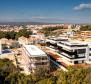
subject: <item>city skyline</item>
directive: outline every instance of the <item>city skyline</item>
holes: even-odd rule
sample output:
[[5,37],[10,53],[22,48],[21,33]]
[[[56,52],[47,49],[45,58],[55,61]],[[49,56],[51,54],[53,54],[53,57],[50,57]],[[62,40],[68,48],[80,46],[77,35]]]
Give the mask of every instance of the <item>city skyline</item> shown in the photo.
[[89,0],[6,0],[8,1],[4,0],[1,0],[0,5],[0,22],[39,22],[56,23],[91,23],[91,1]]

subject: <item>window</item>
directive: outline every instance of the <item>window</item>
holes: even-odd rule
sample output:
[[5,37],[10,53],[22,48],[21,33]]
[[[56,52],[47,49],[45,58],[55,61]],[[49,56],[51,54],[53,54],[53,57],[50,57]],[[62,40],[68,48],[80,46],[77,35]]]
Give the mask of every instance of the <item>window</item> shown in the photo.
[[78,49],[77,52],[77,54],[81,54],[86,52],[86,49]]
[[43,57],[42,60],[47,60],[48,58],[47,57]]
[[84,63],[84,60],[82,60],[82,63]]
[[83,54],[79,54],[78,57],[85,57],[85,53],[81,53]]
[[91,56],[91,53],[89,53],[89,56]]
[[78,63],[82,63],[82,59],[81,61],[78,61]]
[[41,57],[35,57],[35,60],[39,60],[38,61],[42,59]]
[[45,62],[42,62],[42,65],[47,65],[49,63]]
[[74,61],[74,64],[79,64],[84,63],[84,60],[79,60],[81,61]]
[[78,61],[74,61],[74,64],[78,64]]
[[91,48],[88,49],[91,51]]
[[40,63],[35,63],[35,65],[47,65],[49,63],[47,62],[38,62]]

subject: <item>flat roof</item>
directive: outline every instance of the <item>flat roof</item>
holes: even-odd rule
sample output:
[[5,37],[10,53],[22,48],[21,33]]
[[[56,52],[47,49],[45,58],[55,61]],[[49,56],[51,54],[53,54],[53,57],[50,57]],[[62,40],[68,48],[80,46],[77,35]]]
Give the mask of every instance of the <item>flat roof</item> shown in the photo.
[[33,56],[34,57],[47,56],[45,52],[44,52],[36,46],[34,45],[24,45],[24,46],[29,54],[30,54],[31,58]]
[[88,45],[86,43],[77,41],[63,41],[63,43],[70,45]]
[[89,45],[85,42],[83,42],[76,40],[72,40],[65,38],[60,38],[62,37],[58,38],[52,38],[45,40],[51,43],[54,43],[61,44],[73,47],[78,47],[85,46]]
[[68,39],[69,38],[61,37],[58,37],[54,38],[50,38],[50,40],[59,41],[67,41]]

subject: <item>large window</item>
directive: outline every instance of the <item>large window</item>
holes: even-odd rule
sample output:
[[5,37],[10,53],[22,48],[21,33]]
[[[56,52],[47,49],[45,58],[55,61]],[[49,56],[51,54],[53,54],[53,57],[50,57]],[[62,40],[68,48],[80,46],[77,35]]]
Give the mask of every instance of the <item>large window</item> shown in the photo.
[[35,63],[35,65],[47,65],[49,63],[47,62],[38,62],[40,63]]
[[78,49],[77,52],[77,54],[84,54],[86,51],[86,49]]
[[78,64],[78,61],[74,61],[74,64]]
[[48,60],[48,58],[46,57],[42,57],[42,60]]
[[91,51],[91,48],[88,49]]
[[74,64],[79,64],[84,63],[84,60],[80,60],[78,61],[74,61]]
[[91,53],[89,53],[89,56],[91,56]]

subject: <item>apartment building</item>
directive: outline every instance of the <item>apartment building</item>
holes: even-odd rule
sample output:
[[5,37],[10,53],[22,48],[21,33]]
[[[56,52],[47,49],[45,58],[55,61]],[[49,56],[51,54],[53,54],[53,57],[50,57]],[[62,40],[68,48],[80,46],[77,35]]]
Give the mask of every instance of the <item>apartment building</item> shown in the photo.
[[[57,38],[50,38],[52,39],[47,39],[46,41],[47,47],[53,50],[57,53],[59,54],[59,60],[62,65],[63,62],[67,65],[83,64],[88,63],[91,59],[91,43],[76,41],[71,41],[67,39],[63,38],[65,39],[61,38],[59,39]],[[57,58],[56,60],[58,60]]]
[[30,67],[31,65],[30,70],[31,72],[35,72],[33,71],[40,67],[43,67],[49,69],[49,59],[46,53],[41,50],[37,47],[33,45],[24,45],[23,48],[26,54],[30,59]]

